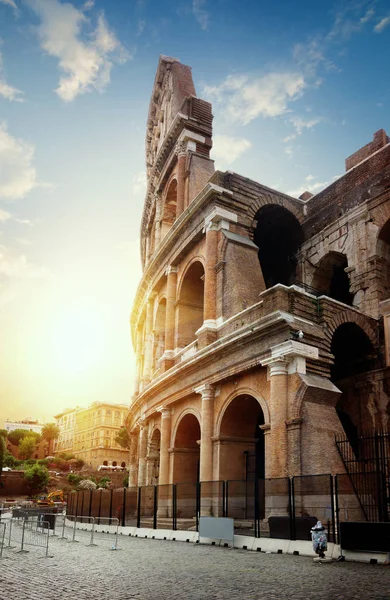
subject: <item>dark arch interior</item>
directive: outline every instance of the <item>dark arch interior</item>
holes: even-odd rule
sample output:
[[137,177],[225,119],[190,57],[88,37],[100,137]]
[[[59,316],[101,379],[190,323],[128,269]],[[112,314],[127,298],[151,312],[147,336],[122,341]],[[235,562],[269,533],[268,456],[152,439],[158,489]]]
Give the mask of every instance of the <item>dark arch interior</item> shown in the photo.
[[331,351],[335,358],[331,371],[331,379],[342,392],[336,408],[343,428],[353,448],[357,453],[357,436],[362,426],[359,413],[359,401],[356,395],[354,380],[356,376],[375,368],[375,355],[373,345],[364,331],[354,323],[346,323],[339,326],[332,337]]
[[279,283],[286,285],[292,285],[296,279],[296,254],[303,240],[303,233],[300,225],[296,218],[286,209],[280,206],[268,205],[261,208],[256,215],[257,223],[254,236],[254,242],[259,247],[258,255],[266,287],[269,288]]
[[313,281],[313,287],[322,293],[332,298],[345,304],[352,305],[353,301],[353,294],[350,293],[350,284],[348,275],[346,271],[348,264],[347,257],[343,254],[335,252],[330,252],[324,256],[317,268]]

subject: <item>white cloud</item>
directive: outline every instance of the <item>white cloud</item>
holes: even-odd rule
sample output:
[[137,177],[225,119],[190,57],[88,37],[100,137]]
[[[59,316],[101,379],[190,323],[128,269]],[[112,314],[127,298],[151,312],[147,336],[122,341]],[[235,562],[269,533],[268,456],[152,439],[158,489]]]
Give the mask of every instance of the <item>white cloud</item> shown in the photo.
[[15,14],[18,14],[18,8],[14,0],[0,0],[0,4],[1,3],[12,8],[14,10]]
[[146,188],[147,180],[146,173],[145,171],[141,171],[133,176],[132,181],[132,193],[135,195],[144,195],[146,192]]
[[283,142],[287,143],[295,139],[302,134],[305,129],[311,129],[316,125],[322,120],[319,118],[305,119],[296,115],[292,115],[287,121],[293,126],[295,133],[291,134],[284,138]]
[[194,15],[202,30],[207,30],[209,23],[209,16],[208,12],[204,8],[205,3],[206,5],[206,0],[192,0],[192,11]]
[[237,138],[225,135],[215,135],[213,138],[213,146],[212,153],[215,159],[227,165],[231,164],[252,146],[251,142],[244,138]]
[[29,262],[25,254],[18,255],[14,255],[4,246],[0,244],[0,275],[7,278],[20,279],[24,278],[32,279],[46,277],[48,274],[48,270],[44,267],[35,265]]
[[254,119],[260,116],[265,117],[277,117],[287,112],[289,103],[297,99],[302,93],[305,86],[304,76],[298,72],[274,72],[256,78],[245,75],[231,75],[219,86],[205,87],[205,93],[213,97],[224,105],[231,120],[247,124]]
[[390,16],[388,16],[383,18],[375,25],[374,30],[377,33],[381,33],[389,24],[390,26]]
[[95,90],[102,91],[109,83],[113,61],[122,62],[130,58],[114,34],[109,28],[103,14],[99,15],[96,29],[89,35],[86,41],[81,40],[82,28],[89,25],[89,21],[82,11],[78,10],[70,3],[62,3],[58,0],[26,0],[31,7],[42,20],[38,30],[42,48],[50,55],[59,60],[59,68],[62,73],[56,92],[62,100],[68,102],[72,101],[79,95]]
[[0,223],[4,223],[11,218],[11,214],[8,212],[1,209],[0,210]]
[[317,193],[332,183],[339,178],[339,175],[333,177],[331,181],[320,182],[316,182],[313,175],[309,174],[305,179],[303,184],[298,188],[294,190],[287,192],[287,194],[294,197],[298,197],[302,195],[306,191],[315,194]]
[[22,198],[26,196],[36,185],[36,171],[33,165],[34,150],[34,146],[23,140],[16,138],[9,134],[5,123],[0,123],[0,199],[11,200]]
[[0,52],[0,96],[8,100],[13,101],[22,102],[23,100],[20,96],[24,93],[14,87],[10,85],[6,82],[5,76],[3,68],[3,60]]
[[82,10],[87,11],[93,8],[95,4],[94,0],[88,0],[84,3],[83,8],[84,9]]

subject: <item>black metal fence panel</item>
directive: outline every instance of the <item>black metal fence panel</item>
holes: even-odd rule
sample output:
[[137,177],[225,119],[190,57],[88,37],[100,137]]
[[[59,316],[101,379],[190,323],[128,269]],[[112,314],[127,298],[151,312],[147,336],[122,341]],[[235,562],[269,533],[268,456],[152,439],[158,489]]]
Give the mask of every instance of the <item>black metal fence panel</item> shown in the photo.
[[221,517],[225,516],[225,481],[208,481],[200,483],[200,516],[204,516]]
[[157,486],[157,495],[156,518],[156,525],[158,529],[174,529],[174,486],[169,484]]
[[311,539],[310,530],[319,519],[327,530],[328,537],[328,541],[332,542],[335,541],[334,500],[333,479],[331,475],[309,475],[296,477],[292,478],[293,522],[293,539]]
[[175,529],[182,530],[198,530],[199,502],[199,486],[195,483],[179,483],[175,484],[175,496],[176,520],[175,526],[176,525]]
[[153,528],[154,523],[155,505],[155,492],[154,490],[155,486],[151,485],[147,486],[142,486],[140,489],[140,520],[139,527],[148,528]]
[[125,521],[124,526],[137,527],[137,513],[138,493],[138,489],[139,488],[135,487],[125,489],[125,509],[124,513],[125,515]]

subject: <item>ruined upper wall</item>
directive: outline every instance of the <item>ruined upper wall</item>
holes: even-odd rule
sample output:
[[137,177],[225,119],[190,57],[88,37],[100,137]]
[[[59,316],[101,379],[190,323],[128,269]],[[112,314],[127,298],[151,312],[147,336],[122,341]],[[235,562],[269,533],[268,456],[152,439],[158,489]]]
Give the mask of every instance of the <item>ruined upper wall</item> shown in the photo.
[[390,142],[390,140],[386,133],[384,129],[381,129],[374,133],[373,140],[364,146],[347,158],[346,158],[345,162],[346,172],[356,166]]
[[154,164],[158,150],[171,126],[173,121],[180,110],[185,99],[192,96],[196,97],[195,87],[193,82],[191,68],[181,63],[177,59],[165,56],[161,56],[159,62],[152,92],[148,115],[146,137],[146,160],[147,168],[150,169]]

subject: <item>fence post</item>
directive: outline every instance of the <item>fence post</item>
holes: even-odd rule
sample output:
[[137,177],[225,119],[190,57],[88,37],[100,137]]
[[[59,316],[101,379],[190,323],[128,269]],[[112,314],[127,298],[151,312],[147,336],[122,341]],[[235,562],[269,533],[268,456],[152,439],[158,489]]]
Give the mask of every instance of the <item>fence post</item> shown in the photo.
[[140,485],[138,488],[138,493],[137,512],[137,528],[140,528],[141,516],[141,494],[142,488]]
[[21,546],[20,553],[25,553],[28,551],[24,550],[24,542],[25,532],[25,528],[27,521],[25,520],[23,520],[22,533]]
[[334,488],[334,479],[332,475],[330,475],[330,485],[331,501],[331,505],[332,525],[332,540],[335,544],[336,542],[335,527],[335,517]]
[[197,480],[196,487],[196,531],[199,531],[199,522],[201,503],[201,482]]
[[100,491],[99,504],[98,511],[98,515],[99,523],[100,525],[101,508],[102,496],[102,491],[103,491],[101,487]]
[[228,517],[229,515],[229,508],[228,504],[229,500],[229,480],[226,481],[226,486],[225,491],[226,489],[225,498],[225,516]]
[[84,496],[85,492],[83,490],[81,493],[81,512],[79,516],[84,516]]
[[111,489],[110,492],[110,511],[109,509],[110,520],[112,517],[112,512],[113,496],[113,489]]
[[126,523],[126,505],[127,489],[129,488],[124,487],[123,503],[122,512],[122,526],[124,527]]
[[91,517],[92,507],[93,491],[91,488],[90,493],[90,498],[89,507],[88,516]]
[[158,486],[156,485],[154,486],[153,499],[153,529],[157,529],[157,509],[158,495],[157,497],[158,491]]
[[176,484],[172,484],[172,526],[174,531],[176,531],[177,527],[177,486]]
[[336,473],[335,480],[335,502],[336,504],[335,509],[336,513],[337,533],[337,539],[335,539],[335,543],[341,544],[340,543],[340,521],[339,514],[340,510],[339,505],[339,491],[338,480],[338,476]]
[[222,481],[222,516],[225,517],[226,517],[225,510],[225,481]]
[[295,517],[296,517],[295,512],[295,495],[294,476],[292,479],[288,478],[289,503],[290,527],[290,540],[296,540]]

